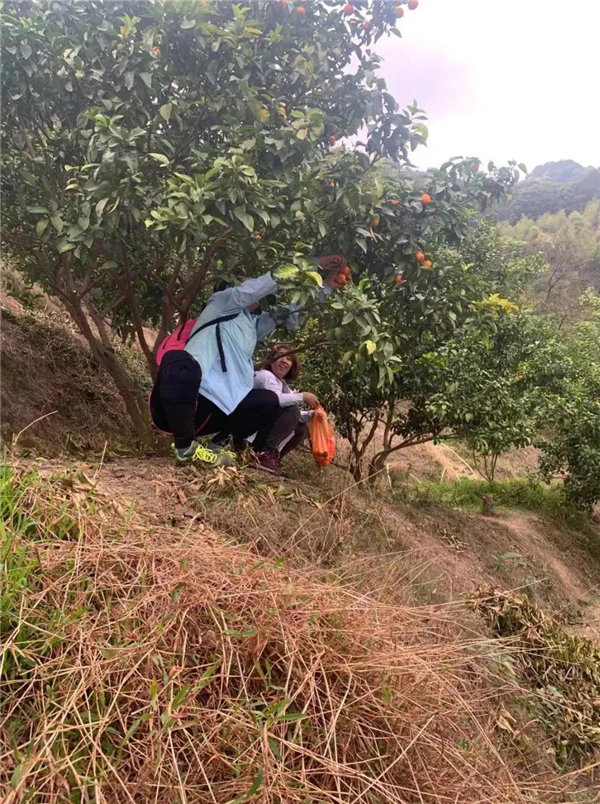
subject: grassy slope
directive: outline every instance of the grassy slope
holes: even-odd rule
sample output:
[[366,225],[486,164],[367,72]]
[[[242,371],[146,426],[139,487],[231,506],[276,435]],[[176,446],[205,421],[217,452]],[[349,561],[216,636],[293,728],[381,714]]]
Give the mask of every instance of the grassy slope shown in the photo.
[[[514,674],[502,670],[510,641],[490,640],[461,605],[427,606],[383,600],[316,570],[301,570],[225,541],[190,510],[178,510],[179,522],[166,524],[144,497],[131,506],[101,476],[127,472],[122,461],[94,472],[3,470],[3,611],[1,778],[6,801],[108,800],[141,801],[399,802],[426,801],[501,802],[578,800],[570,779],[559,779],[551,763],[552,740],[529,721],[525,735],[525,696]],[[220,487],[215,504],[240,483],[217,475],[190,480],[177,498]],[[270,487],[258,478],[254,490],[268,506]],[[121,489],[127,493],[129,483],[121,476]],[[589,789],[587,775],[578,786]]]
[[[547,500],[506,499],[492,518],[474,512],[480,490],[472,483],[444,484],[469,456],[416,455],[376,491],[352,488],[341,471],[318,472],[308,457],[298,456],[290,469],[295,480],[280,483],[252,473],[200,475],[177,471],[163,457],[105,459],[125,435],[101,418],[115,407],[98,375],[68,374],[82,354],[72,335],[47,335],[61,338],[71,358],[45,375],[58,391],[65,383],[78,406],[80,388],[90,381],[94,393],[82,405],[95,436],[84,459],[36,460],[37,474],[24,481],[24,458],[12,455],[17,472],[5,474],[3,531],[2,781],[7,800],[79,800],[104,796],[109,800],[268,801],[590,801],[594,783],[589,773],[578,783],[579,794],[558,778],[552,762],[558,730],[545,730],[516,674],[504,670],[512,642],[490,641],[485,625],[459,602],[461,595],[488,586],[526,589],[539,603],[586,622],[593,636],[598,581],[598,530],[547,517]],[[53,418],[57,430],[32,429],[38,453],[57,454],[63,427],[81,433],[67,409]],[[49,387],[31,385],[32,403],[40,409]],[[3,384],[3,394],[18,386],[18,367]],[[37,339],[36,323],[11,322]]]

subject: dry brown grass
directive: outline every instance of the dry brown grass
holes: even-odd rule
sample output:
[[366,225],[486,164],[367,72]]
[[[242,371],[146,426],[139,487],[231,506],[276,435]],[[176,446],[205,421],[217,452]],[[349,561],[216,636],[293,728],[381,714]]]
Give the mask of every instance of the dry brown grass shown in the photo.
[[309,571],[293,571],[226,543],[206,528],[200,534],[193,522],[183,531],[159,526],[151,531],[138,515],[99,495],[87,478],[41,480],[20,470],[6,470],[3,480],[2,718],[0,772],[5,801],[192,802],[354,803],[567,801],[564,783],[550,771],[543,744],[531,751],[503,729],[497,712],[505,695],[518,693],[512,682],[493,673],[501,642],[456,636],[450,608],[390,606],[341,586],[322,584]]

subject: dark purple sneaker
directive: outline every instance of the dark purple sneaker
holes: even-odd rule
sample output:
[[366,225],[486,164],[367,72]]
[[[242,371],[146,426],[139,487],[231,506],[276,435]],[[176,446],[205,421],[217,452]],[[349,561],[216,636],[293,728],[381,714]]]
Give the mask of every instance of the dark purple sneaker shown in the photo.
[[275,451],[265,451],[261,452],[255,452],[255,456],[256,462],[260,468],[276,475],[281,475],[283,472],[279,453]]

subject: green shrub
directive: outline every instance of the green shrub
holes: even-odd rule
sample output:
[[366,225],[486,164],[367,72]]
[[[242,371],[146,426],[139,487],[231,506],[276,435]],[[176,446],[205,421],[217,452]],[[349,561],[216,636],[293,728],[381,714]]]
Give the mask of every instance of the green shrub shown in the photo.
[[482,495],[489,495],[497,506],[522,509],[536,512],[557,520],[577,524],[584,524],[585,516],[572,504],[566,499],[562,486],[558,484],[545,484],[532,479],[511,478],[506,480],[489,482],[467,478],[461,478],[455,482],[446,481],[438,482],[423,481],[415,491],[407,494],[406,489],[394,488],[393,493],[395,498],[411,499],[423,503],[440,503],[470,510],[480,510],[482,505]]

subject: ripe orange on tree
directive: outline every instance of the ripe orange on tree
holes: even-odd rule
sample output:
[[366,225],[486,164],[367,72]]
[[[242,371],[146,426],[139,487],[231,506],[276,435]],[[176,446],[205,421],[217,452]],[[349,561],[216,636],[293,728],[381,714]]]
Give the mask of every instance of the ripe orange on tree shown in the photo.
[[417,8],[419,4],[418,0],[409,0],[408,4],[408,8],[412,10],[413,10]]
[[336,282],[339,284],[343,285],[347,284],[349,278],[346,274],[346,273],[340,271],[336,276]]
[[160,48],[158,47],[153,47],[152,51],[154,55],[158,56],[160,53]]
[[396,17],[400,18],[401,17],[404,15],[404,9],[401,7],[403,6],[397,6],[395,10]]
[[395,275],[395,281],[397,285],[403,281],[403,274],[399,273]]
[[425,258],[425,256],[423,252],[419,251],[415,254],[416,259],[421,263],[424,262]]
[[288,0],[280,0],[279,5],[283,8],[287,8],[288,4]]
[[431,203],[432,200],[430,195],[426,193],[421,196],[421,200],[422,204],[426,205],[430,203]]
[[365,21],[363,25],[363,27],[365,31],[369,31],[371,27],[371,22],[369,21]]
[[399,200],[394,198],[393,200],[392,198],[390,202],[391,206],[396,206],[399,204]]
[[296,14],[301,16],[304,15],[305,15],[306,11],[305,7],[303,6],[298,6],[296,9]]
[[348,16],[354,13],[354,6],[350,3],[349,3],[344,6],[343,13]]
[[426,260],[421,264],[426,268],[432,268],[432,261],[430,260]]

